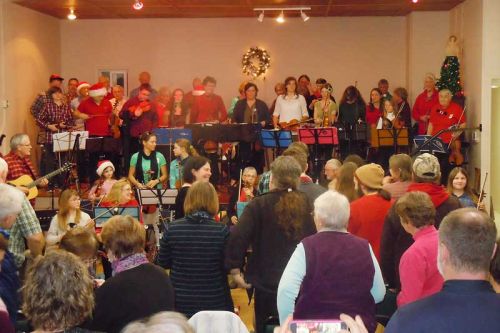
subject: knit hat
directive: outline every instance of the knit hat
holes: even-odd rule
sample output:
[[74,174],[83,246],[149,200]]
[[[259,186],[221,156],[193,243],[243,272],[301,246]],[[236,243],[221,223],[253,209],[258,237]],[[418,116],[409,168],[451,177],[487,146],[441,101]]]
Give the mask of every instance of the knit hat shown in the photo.
[[193,96],[200,96],[204,94],[205,93],[204,88],[204,86],[202,85],[198,85],[194,87],[193,92],[192,91]]
[[65,79],[60,76],[61,75],[56,74],[52,74],[51,76],[50,74],[49,81],[50,82],[51,82],[55,80],[63,81]]
[[96,169],[96,173],[100,176],[102,176],[102,174],[107,167],[111,167],[115,172],[115,168],[112,162],[108,160],[101,160],[103,161],[99,161],[97,171]]
[[89,96],[94,97],[101,96],[105,96],[107,93],[107,91],[104,85],[100,83],[98,83],[93,85],[92,85],[89,90]]
[[435,156],[428,153],[425,153],[418,156],[415,160],[413,164],[413,171],[416,176],[422,179],[432,181],[441,176],[439,160]]
[[355,171],[355,175],[359,182],[365,186],[371,189],[382,189],[382,183],[384,176],[384,172],[383,168],[379,165],[374,163],[371,163],[360,167]]
[[87,87],[87,88],[90,87],[90,84],[84,81],[81,82],[80,81],[77,87],[77,93],[79,93],[79,92],[82,88]]

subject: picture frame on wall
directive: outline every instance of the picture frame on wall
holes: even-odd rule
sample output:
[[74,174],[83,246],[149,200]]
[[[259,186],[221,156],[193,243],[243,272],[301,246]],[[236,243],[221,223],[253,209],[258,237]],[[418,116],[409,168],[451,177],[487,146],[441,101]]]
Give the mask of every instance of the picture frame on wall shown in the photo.
[[97,74],[97,78],[101,77],[99,76],[104,76],[109,78],[111,87],[115,86],[116,85],[121,85],[124,89],[125,94],[127,97],[129,92],[128,89],[128,70],[120,69],[98,69]]

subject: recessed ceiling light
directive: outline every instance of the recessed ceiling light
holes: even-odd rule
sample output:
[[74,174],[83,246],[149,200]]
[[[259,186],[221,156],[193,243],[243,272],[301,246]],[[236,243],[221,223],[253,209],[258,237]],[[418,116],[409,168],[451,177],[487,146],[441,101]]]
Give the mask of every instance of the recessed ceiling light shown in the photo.
[[77,17],[74,12],[74,9],[72,8],[71,7],[70,12],[67,16],[68,19],[71,20],[75,20]]
[[137,10],[141,10],[144,6],[143,2],[142,2],[139,0],[135,0],[134,4],[133,5],[133,9]]

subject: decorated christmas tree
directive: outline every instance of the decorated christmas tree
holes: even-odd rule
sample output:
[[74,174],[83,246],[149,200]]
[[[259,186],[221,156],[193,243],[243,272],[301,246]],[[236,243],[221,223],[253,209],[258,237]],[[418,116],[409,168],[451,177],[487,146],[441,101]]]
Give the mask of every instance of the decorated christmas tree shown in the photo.
[[439,90],[444,89],[449,89],[455,97],[463,97],[463,91],[462,86],[460,80],[460,68],[458,56],[460,51],[457,38],[454,36],[450,36],[448,42],[446,49],[446,57],[441,68],[440,77],[439,81],[436,84]]

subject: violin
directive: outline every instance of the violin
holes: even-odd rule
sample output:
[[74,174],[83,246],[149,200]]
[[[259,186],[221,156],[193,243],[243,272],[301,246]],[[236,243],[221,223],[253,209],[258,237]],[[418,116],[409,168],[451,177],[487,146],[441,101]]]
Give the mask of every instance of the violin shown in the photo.
[[150,111],[152,107],[150,102],[148,101],[143,101],[136,105],[134,105],[129,107],[129,112],[134,115],[136,110],[139,108],[143,111],[141,112],[148,112]]
[[279,123],[279,127],[284,130],[297,131],[301,124],[306,123],[312,120],[311,118],[302,118],[304,119],[300,121],[296,119],[293,119],[288,122],[281,122]]
[[119,102],[120,101],[116,100],[113,106],[113,109],[111,114],[109,118],[109,122],[111,131],[113,138],[117,139],[120,138],[121,134],[120,130],[121,120],[117,114],[116,111],[117,105],[118,107]]
[[[457,137],[452,137],[452,138],[448,146],[449,149],[451,149],[451,152],[448,160],[450,164],[454,164],[458,166],[462,165],[464,161],[464,157],[462,153],[461,152],[461,142],[459,137],[460,135],[455,136]],[[461,114],[461,115],[456,124],[458,126],[464,114],[466,108],[465,106]]]

